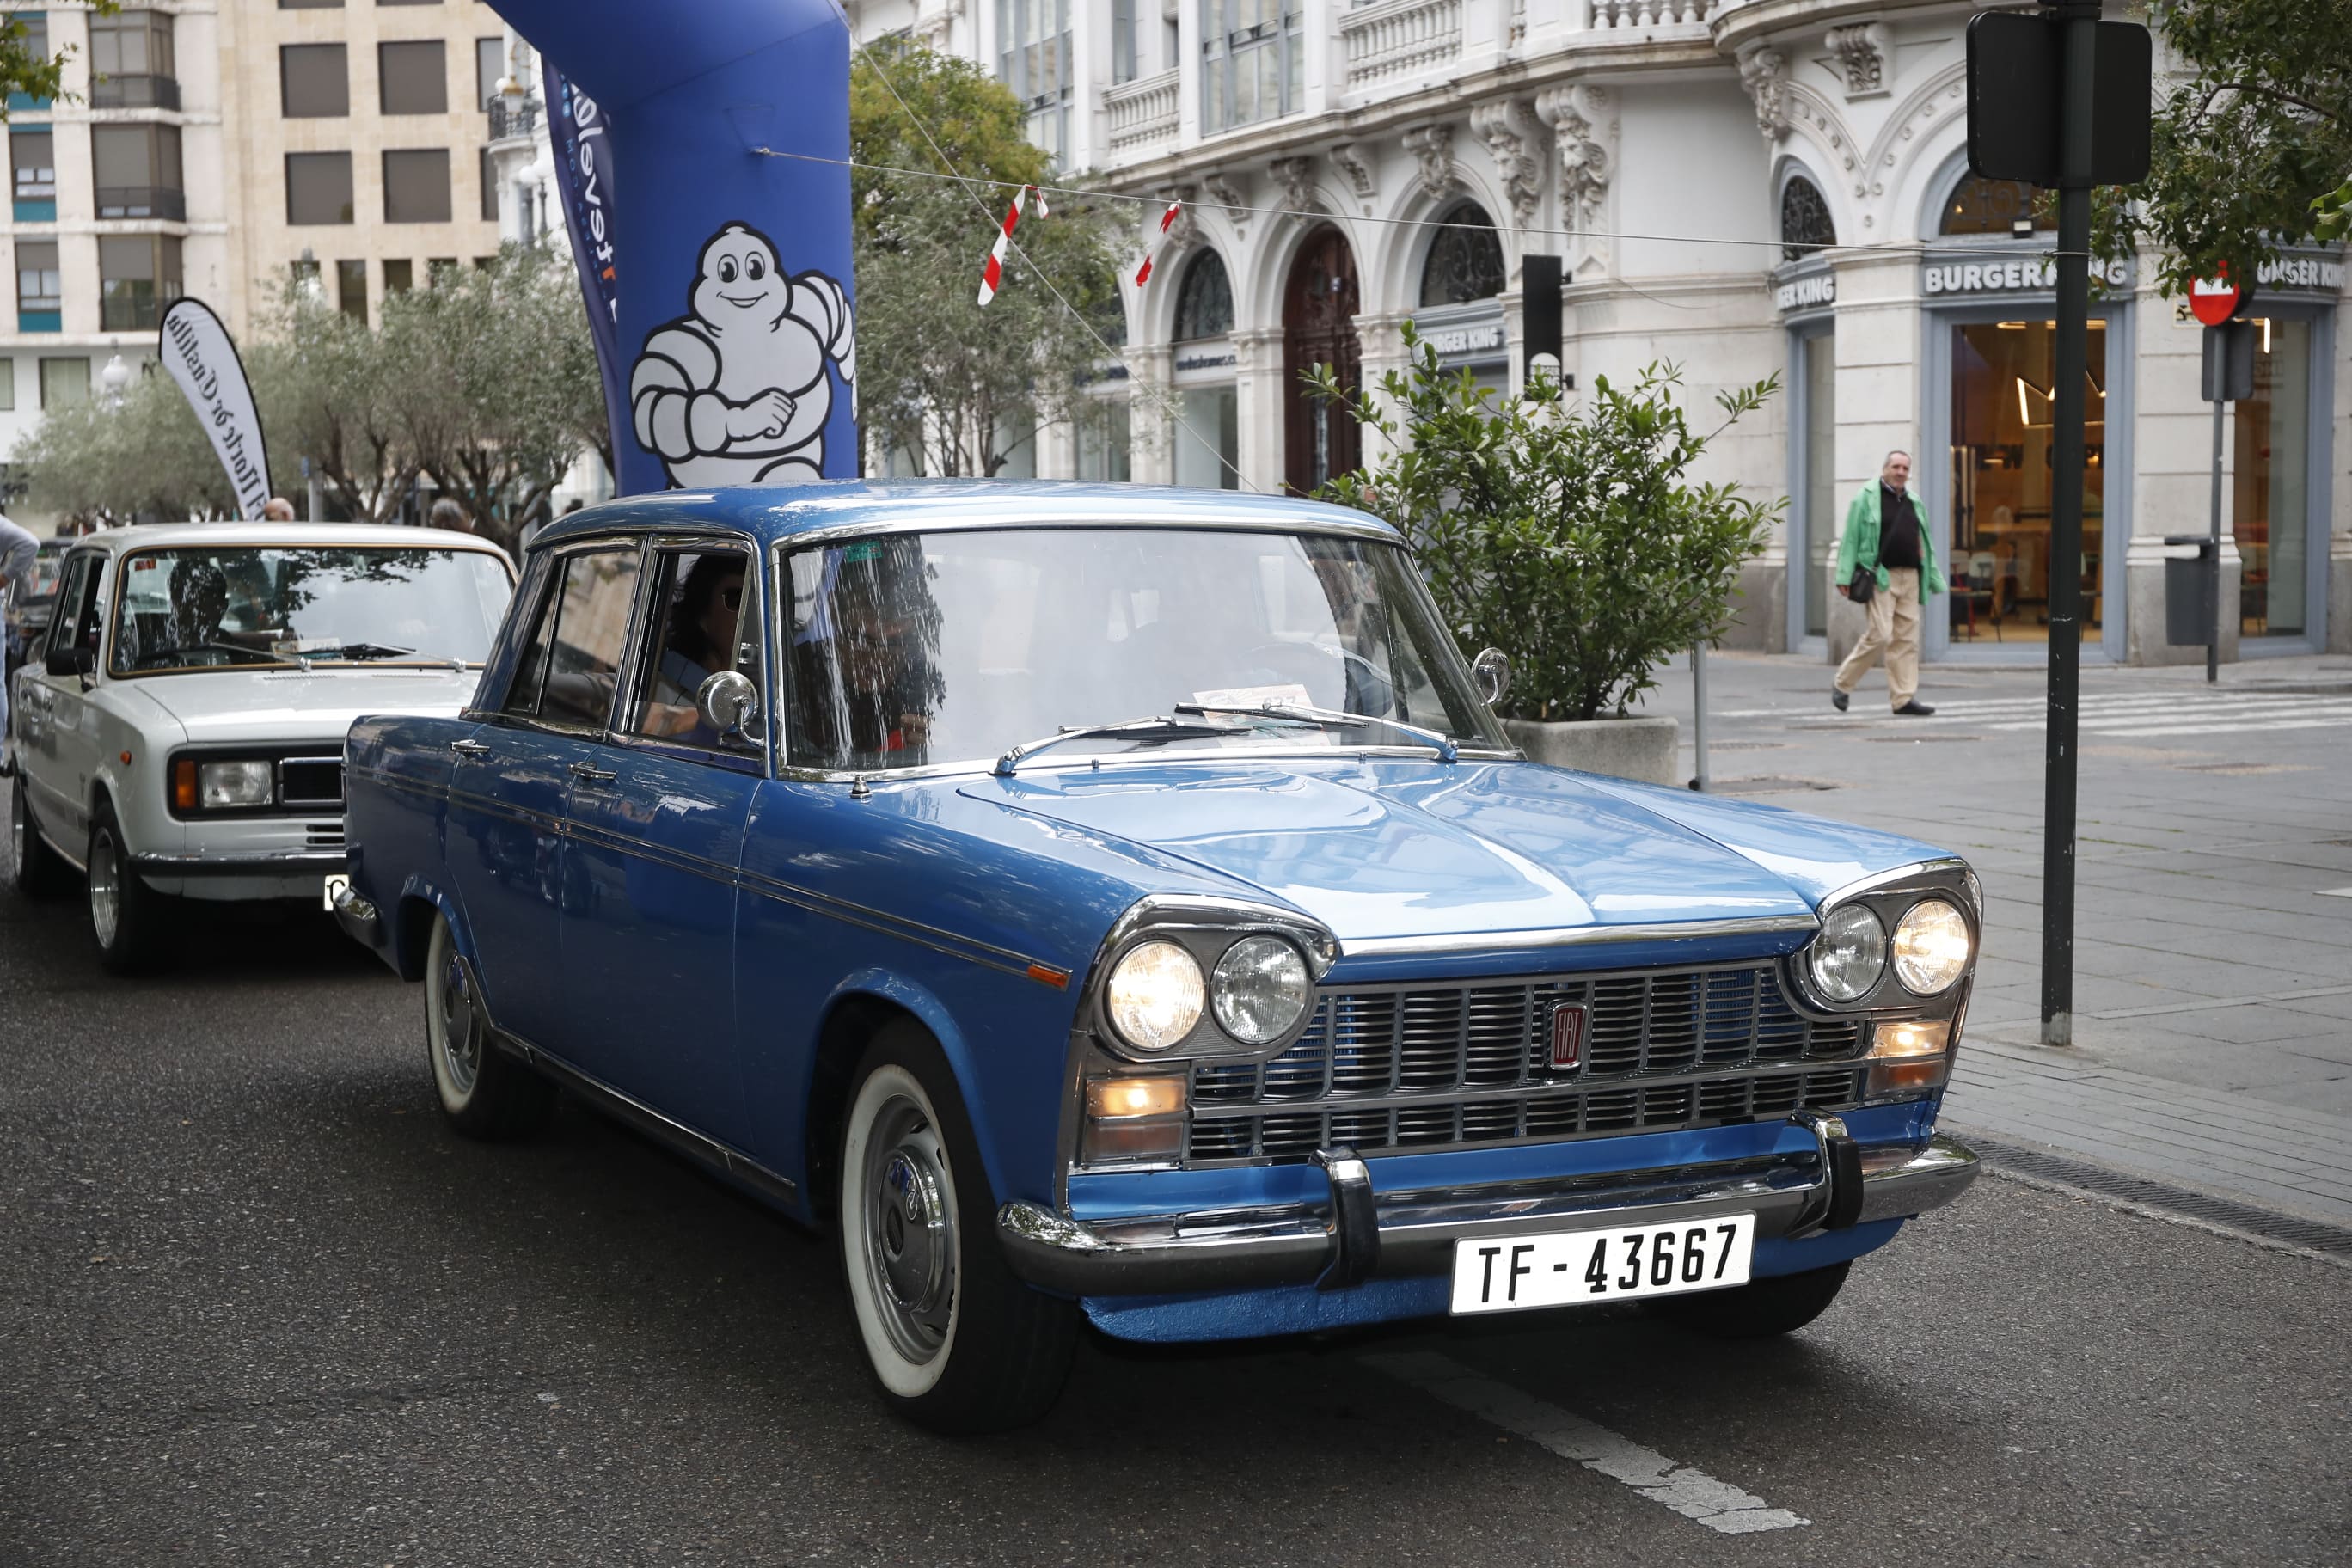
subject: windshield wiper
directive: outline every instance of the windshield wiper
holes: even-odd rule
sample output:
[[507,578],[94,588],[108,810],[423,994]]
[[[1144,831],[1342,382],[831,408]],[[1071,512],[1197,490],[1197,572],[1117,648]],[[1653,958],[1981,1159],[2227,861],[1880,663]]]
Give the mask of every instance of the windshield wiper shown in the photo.
[[1244,726],[1190,722],[1166,716],[1155,716],[1120,723],[1066,728],[1055,734],[1013,747],[998,758],[992,771],[995,776],[1012,777],[1018,763],[1031,755],[1073,741],[1094,738],[1121,738],[1143,742],[1228,737],[1246,732]]
[[299,649],[299,657],[308,660],[325,660],[339,659],[359,661],[375,658],[407,657],[415,654],[415,649],[362,641],[324,647],[305,647]]
[[1451,763],[1458,760],[1457,742],[1442,732],[1386,717],[1321,709],[1304,704],[1234,705],[1191,703],[1175,706],[1178,714],[1225,714],[1337,728],[1359,728],[1368,725],[1380,725],[1407,736],[1433,750],[1441,762]]

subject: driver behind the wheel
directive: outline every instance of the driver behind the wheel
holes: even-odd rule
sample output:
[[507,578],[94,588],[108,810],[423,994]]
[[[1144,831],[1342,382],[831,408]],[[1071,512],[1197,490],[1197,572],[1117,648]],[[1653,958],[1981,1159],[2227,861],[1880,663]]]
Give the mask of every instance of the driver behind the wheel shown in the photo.
[[207,558],[184,561],[173,576],[172,601],[166,622],[165,647],[158,651],[157,657],[185,662],[217,641],[229,602],[229,584],[220,566]]

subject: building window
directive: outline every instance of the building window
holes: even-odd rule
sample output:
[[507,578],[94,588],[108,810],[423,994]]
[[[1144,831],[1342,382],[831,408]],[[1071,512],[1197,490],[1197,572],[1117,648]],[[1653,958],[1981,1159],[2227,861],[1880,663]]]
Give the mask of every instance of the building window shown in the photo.
[[1301,108],[1304,47],[1300,0],[1202,0],[1202,130],[1206,134],[1278,117]]
[[1423,271],[1419,303],[1424,307],[1460,304],[1493,298],[1501,292],[1505,279],[1503,253],[1490,216],[1475,203],[1464,203],[1452,209],[1440,221],[1448,226],[1437,228]]
[[446,113],[447,110],[447,81],[445,44],[439,39],[381,43],[379,47],[380,109],[386,115]]
[[101,236],[98,241],[101,284],[101,329],[107,331],[147,330],[156,327],[162,308],[183,294],[182,241],[174,236]]
[[1181,342],[1224,336],[1232,331],[1234,321],[1233,299],[1227,273],[1220,256],[1213,250],[1204,250],[1193,260],[1184,275],[1176,310],[1175,341]]
[[2308,550],[2326,537],[2312,526],[2309,477],[2312,432],[2312,322],[2270,317],[2252,323],[2259,334],[2253,396],[2235,402],[2232,527],[2242,562],[2240,589],[2242,637],[2301,637],[2307,631]]
[[292,153],[286,154],[287,222],[290,225],[351,224],[354,221],[351,154],[346,152]]
[[397,223],[435,223],[450,221],[452,214],[449,155],[446,149],[385,151],[382,157],[386,222]]
[[180,129],[167,125],[95,125],[91,132],[97,216],[101,218],[154,218],[183,221],[185,216]]
[[[21,25],[25,30],[15,45],[28,58],[37,60],[49,58],[54,52],[50,45],[46,14],[42,12],[5,12],[5,18]],[[35,97],[19,91],[12,91],[7,95],[6,107],[10,110],[46,110],[51,107],[51,99]]]
[[479,217],[484,221],[496,223],[499,218],[498,184],[494,161],[486,145],[478,152]]
[[1117,84],[1135,79],[1138,73],[1137,0],[1111,0],[1111,79]]
[[1000,78],[1022,102],[1029,116],[1027,132],[1030,140],[1060,164],[1068,152],[1067,128],[1071,89],[1069,0],[999,0]]
[[368,289],[366,263],[364,259],[346,259],[336,262],[338,304],[341,312],[355,319],[364,324],[368,318]]
[[0,412],[13,412],[16,407],[16,367],[14,359],[0,356]]
[[344,0],[278,0],[278,9],[343,8]]
[[181,107],[175,64],[172,16],[156,11],[126,11],[112,16],[93,15],[89,19],[91,82],[89,100],[92,108],[146,108],[176,110]]
[[1077,479],[1123,483],[1131,478],[1130,449],[1130,406],[1124,395],[1103,400],[1095,405],[1080,424],[1077,457]]
[[497,94],[498,83],[506,75],[505,41],[499,37],[480,37],[476,40],[477,109],[486,109]]
[[14,218],[19,222],[54,222],[56,185],[53,133],[46,128],[11,128],[9,137],[14,183]]
[[55,241],[18,241],[16,247],[20,330],[26,331],[61,331],[61,280],[58,247]]
[[403,259],[387,259],[383,262],[384,292],[388,296],[410,291],[413,287],[413,261]]
[[346,45],[340,43],[282,46],[280,49],[282,113],[286,118],[345,117],[351,112]]
[[1944,204],[1938,232],[1943,235],[2028,234],[2048,226],[2036,216],[2042,188],[2022,182],[1986,180],[1971,174],[1962,180]]
[[1789,178],[1781,193],[1780,220],[1784,262],[1796,262],[1808,258],[1836,244],[1833,221],[1821,191],[1810,179],[1799,174]]
[[41,406],[46,409],[73,406],[87,403],[90,394],[90,361],[86,357],[41,358],[38,367]]

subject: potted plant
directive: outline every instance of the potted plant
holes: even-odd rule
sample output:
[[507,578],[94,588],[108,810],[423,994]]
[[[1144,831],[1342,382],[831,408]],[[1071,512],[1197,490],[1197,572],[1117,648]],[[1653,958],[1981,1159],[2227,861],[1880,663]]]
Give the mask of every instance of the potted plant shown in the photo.
[[1653,363],[1623,388],[1596,375],[1589,395],[1573,403],[1539,373],[1524,400],[1499,399],[1465,371],[1447,373],[1409,321],[1403,329],[1411,365],[1382,376],[1377,398],[1338,385],[1325,366],[1307,373],[1313,388],[1386,438],[1387,455],[1324,486],[1319,496],[1386,518],[1415,545],[1436,601],[1465,647],[1504,649],[1513,675],[1495,706],[1511,737],[1533,760],[1662,784],[1677,783],[1677,727],[1671,718],[1629,718],[1625,710],[1665,658],[1722,636],[1742,563],[1758,554],[1782,502],[1751,499],[1735,484],[1693,483],[1685,477],[1713,438],[1778,391],[1778,376],[1717,395],[1724,422],[1706,436],[1693,432],[1676,398],[1681,375],[1672,363]]

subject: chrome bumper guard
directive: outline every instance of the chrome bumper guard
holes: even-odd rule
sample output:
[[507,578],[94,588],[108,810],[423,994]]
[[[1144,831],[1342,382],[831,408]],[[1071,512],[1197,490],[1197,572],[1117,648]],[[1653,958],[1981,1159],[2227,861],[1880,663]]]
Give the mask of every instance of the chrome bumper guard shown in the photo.
[[295,850],[199,854],[142,854],[131,857],[131,867],[143,876],[163,878],[262,877],[317,872],[322,875],[340,873],[346,868],[347,858],[344,848],[324,850]]
[[1325,1289],[1343,1288],[1372,1277],[1439,1275],[1451,1268],[1454,1243],[1479,1237],[1683,1223],[1738,1211],[1756,1214],[1758,1238],[1799,1238],[1858,1224],[1915,1215],[1953,1202],[1977,1176],[1978,1156],[1956,1139],[1936,1133],[1923,1148],[1861,1149],[1835,1116],[1793,1117],[1815,1134],[1815,1150],[1686,1167],[1373,1194],[1364,1163],[1345,1148],[1317,1152],[1330,1183],[1330,1201],[1081,1222],[1026,1202],[1007,1203],[999,1213],[999,1234],[1009,1266],[1024,1279],[1042,1289],[1079,1296],[1159,1294],[1317,1283]]
[[346,884],[337,889],[332,901],[333,911],[339,924],[348,936],[373,949],[381,946],[382,924],[379,912],[375,905]]

